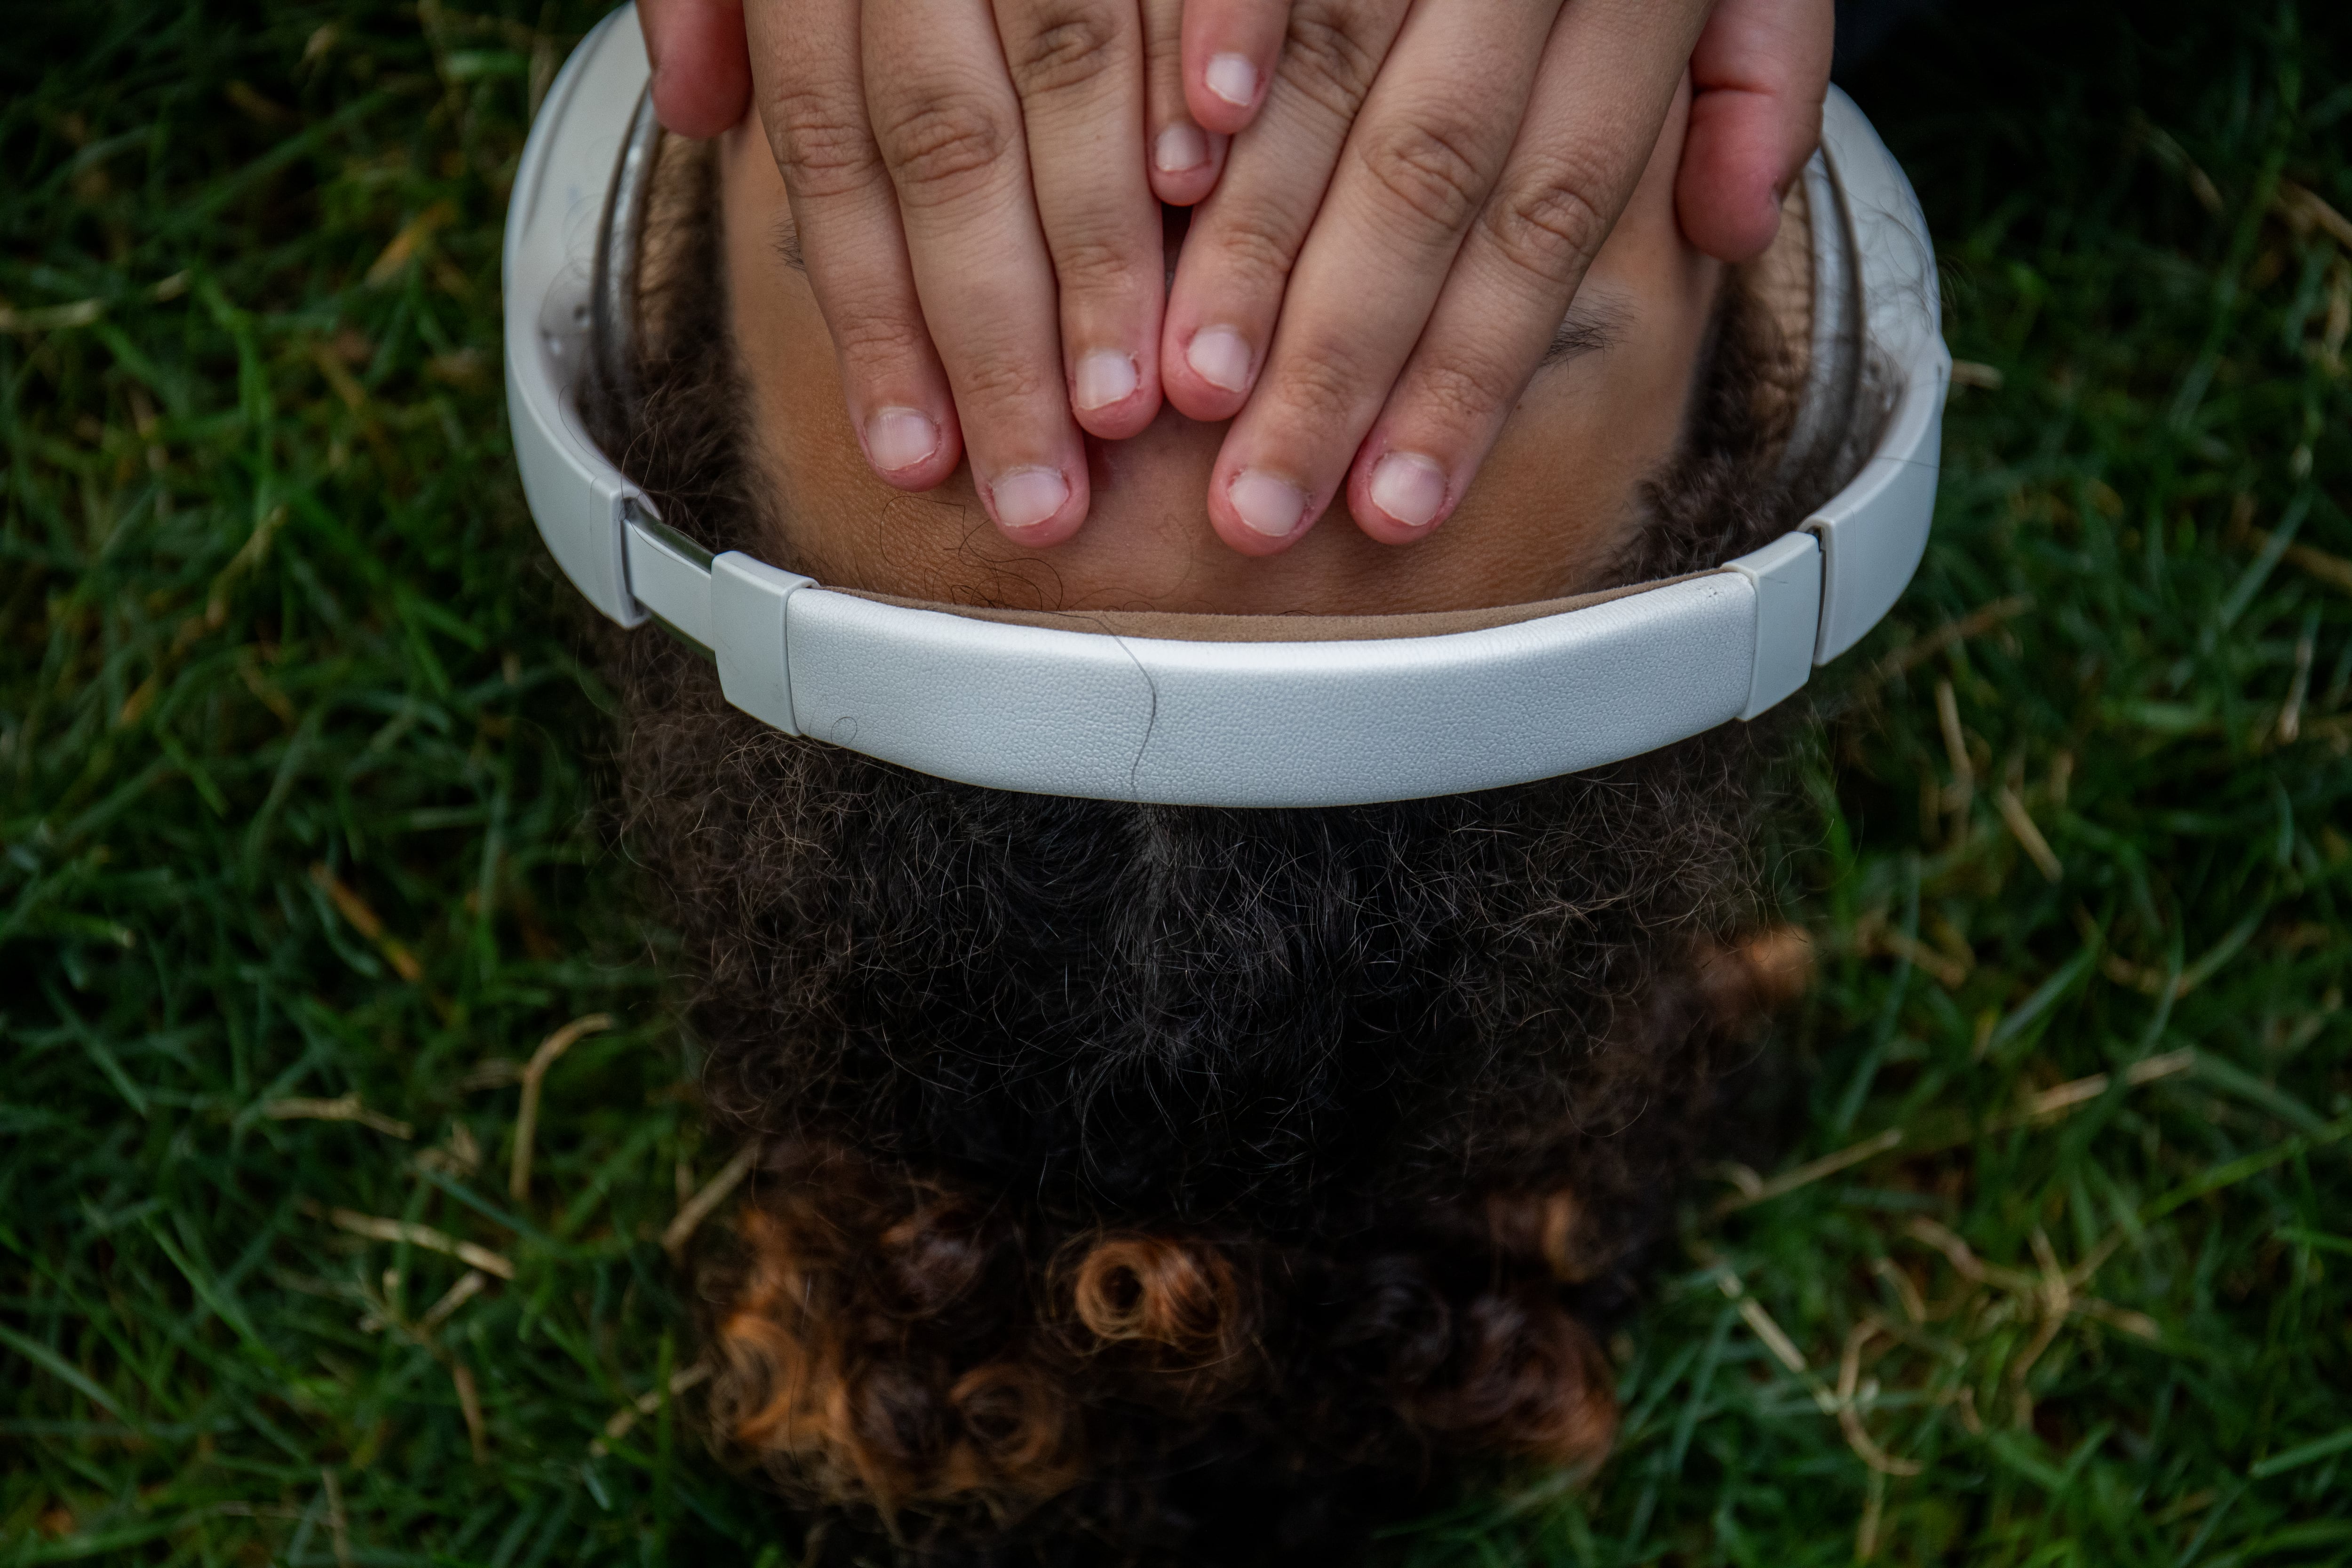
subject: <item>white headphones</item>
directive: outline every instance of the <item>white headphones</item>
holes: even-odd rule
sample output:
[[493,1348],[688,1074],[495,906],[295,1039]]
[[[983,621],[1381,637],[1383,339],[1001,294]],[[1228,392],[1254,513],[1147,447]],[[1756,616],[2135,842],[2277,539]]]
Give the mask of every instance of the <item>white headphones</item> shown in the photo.
[[[1821,152],[1807,169],[1814,256],[1813,354],[1790,450],[1800,456],[1847,433],[1863,346],[1891,378],[1892,409],[1874,453],[1851,484],[1788,535],[1714,570],[1631,591],[1487,615],[1478,628],[1412,636],[1423,617],[1396,616],[1398,635],[1300,640],[1196,641],[1087,628],[1119,617],[1067,616],[1066,628],[838,593],[734,551],[714,557],[659,521],[651,502],[583,434],[574,395],[595,361],[624,363],[645,190],[656,133],[645,90],[650,72],[632,5],[623,5],[586,37],[556,79],[531,129],[514,186],[503,247],[509,414],[530,508],[560,567],[601,612],[626,627],[656,618],[713,652],[726,700],[766,722],[934,775],[1009,791],[1159,803],[1264,807],[1348,805],[1469,792],[1591,769],[1767,710],[1862,637],[1893,605],[1922,557],[1930,523],[1950,358],[1942,340],[1932,245],[1907,179],[1852,100],[1830,89]],[[1219,617],[1255,629],[1277,618]]]

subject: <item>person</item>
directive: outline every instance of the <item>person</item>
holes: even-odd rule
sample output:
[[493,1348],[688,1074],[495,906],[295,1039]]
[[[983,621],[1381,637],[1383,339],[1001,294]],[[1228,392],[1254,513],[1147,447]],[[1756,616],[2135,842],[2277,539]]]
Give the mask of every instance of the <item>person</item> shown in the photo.
[[[807,1563],[1342,1562],[1450,1479],[1510,1464],[1591,1465],[1607,1450],[1614,1418],[1603,1333],[1636,1298],[1685,1172],[1754,1124],[1727,1117],[1759,1016],[1801,982],[1802,944],[1766,927],[1753,843],[1769,727],[1732,726],[1591,773],[1469,795],[1334,809],[1244,811],[1020,795],[947,783],[768,728],[725,703],[710,668],[675,640],[615,637],[607,660],[625,706],[625,831],[680,937],[713,1121],[761,1151],[741,1217],[705,1278],[714,1426],[728,1449],[763,1465],[810,1521]],[[590,398],[593,433],[686,534],[861,592],[992,616],[1185,637],[1411,636],[1709,566],[1780,534],[1850,471],[1872,430],[1811,453],[1789,450],[1810,310],[1807,225],[1790,221],[1759,258],[1732,268],[1692,243],[1675,201],[1695,96],[1684,86],[1484,468],[1444,526],[1402,552],[1355,528],[1317,527],[1275,556],[1242,556],[1205,524],[1204,493],[1231,431],[1166,406],[1128,438],[1085,442],[1091,510],[1083,531],[1050,544],[999,530],[968,468],[911,492],[874,473],[783,180],[755,115],[703,142],[667,137],[655,172],[630,374]],[[1193,237],[1168,215],[1176,276]]]

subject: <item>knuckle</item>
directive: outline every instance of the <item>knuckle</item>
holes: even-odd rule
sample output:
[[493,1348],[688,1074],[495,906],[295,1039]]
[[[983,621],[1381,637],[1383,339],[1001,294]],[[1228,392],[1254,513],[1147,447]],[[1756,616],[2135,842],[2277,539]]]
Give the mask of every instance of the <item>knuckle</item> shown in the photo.
[[1392,204],[1445,237],[1457,235],[1467,227],[1484,197],[1490,177],[1475,137],[1464,121],[1449,116],[1422,117],[1372,132],[1363,142],[1358,154],[1360,165]]
[[1022,35],[1007,43],[1007,65],[1016,88],[1024,99],[1065,91],[1097,80],[1126,59],[1125,32],[1115,11],[1097,0],[1063,0],[1041,6]]
[[1497,408],[1507,400],[1493,367],[1466,361],[1444,360],[1424,364],[1414,374],[1411,394],[1423,416],[1453,431],[1471,430],[1489,421]]
[[1351,121],[1370,90],[1380,63],[1372,44],[1370,7],[1337,0],[1306,0],[1293,7],[1276,73],[1278,78],[1343,121]]
[[873,367],[900,364],[920,359],[929,338],[920,320],[911,320],[887,309],[835,300],[826,315],[827,326],[840,356],[854,366]]
[[1327,343],[1305,347],[1279,370],[1274,402],[1289,412],[1297,429],[1325,431],[1349,426],[1358,414],[1369,377],[1355,357],[1336,344]]
[[1185,249],[1195,247],[1213,261],[1213,272],[1244,287],[1279,289],[1298,261],[1298,251],[1307,239],[1307,226],[1313,218],[1311,201],[1305,215],[1278,185],[1224,184],[1211,198],[1185,239]]
[[1094,295],[1128,292],[1135,289],[1145,271],[1135,254],[1111,238],[1079,236],[1056,238],[1052,247],[1052,258],[1057,281],[1064,292]]
[[940,204],[992,185],[1002,178],[1017,138],[998,107],[975,92],[945,90],[915,98],[877,121],[875,130],[880,153],[898,188],[902,200],[913,205]]
[[1042,364],[1030,354],[1010,352],[982,353],[954,369],[950,378],[960,408],[987,410],[1017,408],[1045,401],[1059,402],[1064,395],[1059,366]]
[[1217,212],[1213,231],[1203,237],[1216,263],[1214,270],[1231,284],[1245,289],[1279,289],[1295,263],[1302,237],[1296,224],[1272,205],[1253,202]]
[[1585,194],[1592,186],[1580,172],[1562,167],[1509,185],[1485,211],[1484,224],[1488,238],[1505,259],[1547,284],[1561,287],[1579,276],[1606,238],[1610,224],[1601,207]]
[[853,188],[873,176],[876,156],[861,106],[853,96],[810,88],[781,90],[771,99],[764,111],[770,123],[778,128],[783,174],[792,186],[806,194],[824,196]]

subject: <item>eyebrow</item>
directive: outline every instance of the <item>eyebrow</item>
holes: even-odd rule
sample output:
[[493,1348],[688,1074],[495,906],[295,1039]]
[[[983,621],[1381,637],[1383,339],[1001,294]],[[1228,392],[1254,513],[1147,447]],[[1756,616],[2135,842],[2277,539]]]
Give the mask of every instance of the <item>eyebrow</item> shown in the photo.
[[1633,325],[1633,312],[1622,297],[1611,290],[1598,289],[1580,293],[1561,321],[1538,368],[1543,368],[1613,347],[1622,340]]

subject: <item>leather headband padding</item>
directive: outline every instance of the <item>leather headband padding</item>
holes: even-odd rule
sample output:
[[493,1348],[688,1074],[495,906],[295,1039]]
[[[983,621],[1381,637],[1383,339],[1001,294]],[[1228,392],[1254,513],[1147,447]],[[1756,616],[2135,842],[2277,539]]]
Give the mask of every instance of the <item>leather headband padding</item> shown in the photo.
[[1154,640],[1229,643],[1260,643],[1387,640],[1439,636],[1510,626],[1591,606],[1709,574],[1696,574],[1532,603],[1449,611],[1359,616],[1242,615],[1126,610],[1057,612],[956,605],[828,585],[827,590],[896,607],[930,611],[996,623]]

